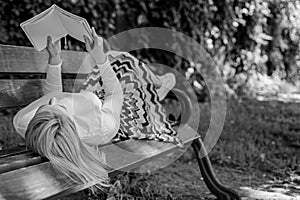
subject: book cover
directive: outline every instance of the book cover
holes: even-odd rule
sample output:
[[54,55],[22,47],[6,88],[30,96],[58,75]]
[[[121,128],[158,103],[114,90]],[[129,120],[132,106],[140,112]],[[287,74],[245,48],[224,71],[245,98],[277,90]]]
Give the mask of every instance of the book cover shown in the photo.
[[68,35],[84,43],[84,34],[92,40],[91,34],[92,32],[87,20],[81,17],[75,15],[67,11],[66,11],[54,4],[49,8],[39,14],[28,20],[20,24],[21,27],[26,34],[29,39],[36,50],[40,51],[47,47],[47,36],[51,36],[53,42],[54,42]]

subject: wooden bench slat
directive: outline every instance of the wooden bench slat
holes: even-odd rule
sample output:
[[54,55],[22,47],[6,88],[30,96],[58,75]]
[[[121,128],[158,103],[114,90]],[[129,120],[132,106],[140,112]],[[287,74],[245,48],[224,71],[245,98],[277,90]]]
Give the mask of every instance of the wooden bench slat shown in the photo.
[[[43,87],[45,83],[45,79],[15,79],[13,80],[0,80],[0,96],[1,94],[0,103],[0,108],[4,108],[18,106],[23,106],[27,105],[40,97],[44,95]],[[84,80],[85,79],[64,79],[63,82],[64,91],[69,92],[78,92],[81,85]],[[74,84],[75,81],[75,86]]]
[[[107,144],[100,147],[101,151],[107,152],[109,159],[115,158],[113,156],[109,156],[110,152],[116,153],[116,149],[122,155],[125,157],[129,155],[126,154],[138,153],[140,157],[144,157],[146,155],[150,155],[156,152],[162,151],[168,148],[172,148],[175,145],[166,143],[148,140],[144,141],[138,140],[129,140],[111,144]],[[40,160],[42,162],[46,161],[41,156],[30,151],[26,151],[25,146],[20,148],[16,148],[15,151],[10,150],[10,155],[9,153],[7,157],[4,153],[0,159],[0,173],[5,172],[24,167],[24,165],[28,166],[39,163],[36,161]],[[180,134],[183,132],[179,132],[179,137],[185,142],[189,140],[191,136],[188,134]],[[117,162],[114,159],[109,162],[114,164],[113,168],[117,168],[118,166]],[[7,167],[12,166],[11,169]],[[127,161],[128,162],[128,156]]]
[[[0,72],[29,72],[38,73],[36,72],[44,73],[46,70],[48,60],[48,56],[46,50],[40,51],[42,52],[37,52],[34,48],[30,47],[15,46],[9,45],[4,45],[0,44]],[[86,73],[90,72],[91,67],[93,67],[90,60],[84,59],[88,54],[82,51],[67,51],[63,50],[62,53],[63,64],[62,68],[64,73]],[[85,60],[85,68],[79,68],[83,62]]]
[[[110,167],[114,169],[121,170],[131,169],[141,165],[141,162],[144,163],[146,162],[146,159],[155,160],[156,158],[155,156],[161,155],[163,153],[168,153],[173,150],[178,149],[178,148],[175,144],[161,142],[150,140],[142,141],[144,140],[130,140],[114,144],[101,147],[101,149],[106,155],[106,160]],[[178,135],[186,146],[191,143],[194,139],[199,137],[199,134],[187,125],[184,125],[178,129]],[[122,155],[122,157],[119,156]]]
[[[1,190],[0,199],[30,199],[57,198],[89,187],[92,185],[77,185],[69,180],[70,179],[60,174],[56,173],[49,162],[39,164],[0,174],[0,186]],[[118,169],[128,171],[148,162],[153,159],[153,160],[162,155],[178,149],[176,145],[152,141],[147,141],[129,140],[116,145],[114,144],[102,147],[101,150],[105,152],[108,165],[114,167],[109,172],[110,176],[114,176]],[[186,125],[179,128],[178,133],[186,145],[190,144],[193,140],[199,136],[193,129]],[[138,154],[131,153],[136,151]],[[14,188],[13,192],[10,188]],[[18,184],[18,187],[13,187]]]
[[4,157],[16,155],[23,153],[29,152],[28,151],[28,149],[27,151],[25,146],[20,146],[18,147],[14,147],[9,149],[5,149],[0,151],[0,159]]
[[0,173],[4,173],[10,171],[29,166],[43,162],[47,161],[47,159],[36,154],[32,152],[26,152],[24,153],[5,157],[0,159]]
[[50,195],[55,193],[63,188],[67,188],[73,186],[67,183],[69,182],[62,180],[66,178],[56,173],[50,163],[46,162],[35,166],[23,168],[6,173],[0,175],[1,177],[1,190],[0,199],[17,199],[15,200],[22,199],[42,199]]

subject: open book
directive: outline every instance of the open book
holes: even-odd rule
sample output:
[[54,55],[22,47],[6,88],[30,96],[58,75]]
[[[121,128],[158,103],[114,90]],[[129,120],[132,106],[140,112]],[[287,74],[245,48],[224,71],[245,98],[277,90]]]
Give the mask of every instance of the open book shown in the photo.
[[54,4],[51,7],[30,19],[22,23],[21,22],[21,26],[24,31],[34,47],[38,51],[43,50],[47,45],[47,36],[51,36],[53,42],[54,42],[68,35],[80,41],[84,42],[83,36],[86,35],[92,41],[92,32],[90,27],[87,21],[83,18],[75,15],[66,11]]

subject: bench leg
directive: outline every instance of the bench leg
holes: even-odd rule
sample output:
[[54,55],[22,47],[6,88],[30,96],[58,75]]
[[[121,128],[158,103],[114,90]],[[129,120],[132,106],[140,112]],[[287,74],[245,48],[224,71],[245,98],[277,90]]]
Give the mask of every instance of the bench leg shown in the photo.
[[[220,200],[239,200],[241,199],[237,193],[233,190],[222,185],[217,179],[212,168],[210,161],[203,143],[200,139],[196,139],[195,141],[194,139],[192,146],[196,155],[197,160],[199,165],[202,176],[209,190]],[[206,155],[205,157],[201,158],[201,155]]]

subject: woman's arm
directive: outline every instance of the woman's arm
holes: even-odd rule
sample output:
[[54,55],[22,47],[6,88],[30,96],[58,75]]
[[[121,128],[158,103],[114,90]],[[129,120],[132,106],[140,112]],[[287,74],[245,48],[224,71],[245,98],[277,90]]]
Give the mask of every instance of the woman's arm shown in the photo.
[[107,60],[102,65],[98,65],[98,67],[103,69],[103,74],[101,75],[103,84],[103,86],[105,93],[104,101],[102,109],[102,111],[106,113],[111,113],[113,116],[114,121],[115,119],[115,125],[118,127],[115,127],[116,131],[119,129],[120,116],[123,103],[123,92],[121,86],[121,85],[107,58]]
[[[105,90],[105,96],[103,105],[101,109],[103,114],[111,119],[111,123],[116,125],[114,129],[119,129],[120,117],[121,110],[123,103],[123,94],[122,90],[121,85],[116,75],[111,66],[107,56],[103,50],[103,38],[98,37],[93,27],[93,39],[92,43],[87,37],[84,37],[87,51],[88,51],[94,60],[100,72],[100,76],[102,77],[104,92]],[[113,137],[114,135],[110,136]]]
[[[60,41],[58,41],[53,44],[52,45],[52,41],[50,37],[48,37],[47,40],[47,48],[46,48],[49,55],[48,65],[46,79],[46,83],[44,86],[45,95],[53,91],[62,91],[61,70],[61,63],[62,63],[60,55],[61,50],[60,49]],[[48,104],[49,99],[45,99],[41,98],[37,100],[28,105],[22,109],[15,115],[13,120],[13,124],[17,132],[24,138],[25,138],[25,132],[27,128],[27,125],[34,115],[39,106],[46,104]]]
[[62,63],[61,54],[61,45],[60,40],[56,41],[53,45],[50,35],[47,38],[47,46],[46,48],[49,55],[48,65],[46,77],[46,83],[44,87],[45,94],[47,94],[54,91],[62,91],[62,87],[61,68]]

